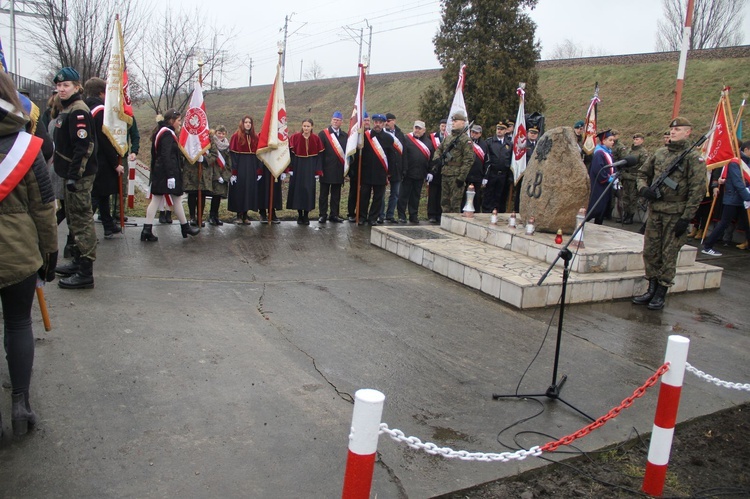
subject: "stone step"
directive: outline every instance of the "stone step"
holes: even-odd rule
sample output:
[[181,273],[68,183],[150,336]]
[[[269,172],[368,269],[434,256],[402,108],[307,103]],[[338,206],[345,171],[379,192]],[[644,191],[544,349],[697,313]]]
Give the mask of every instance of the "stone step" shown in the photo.
[[[532,235],[526,235],[524,227],[519,220],[518,228],[508,228],[509,214],[498,214],[498,221],[496,225],[490,223],[490,214],[475,214],[473,218],[465,218],[458,214],[449,214],[441,216],[441,228],[451,233],[494,246],[550,264],[555,260],[562,246],[554,242],[555,234],[537,232]],[[571,247],[574,257],[570,265],[571,270],[580,273],[635,271],[645,272],[642,256],[643,238],[641,234],[602,225],[587,223],[584,227],[584,248]],[[690,267],[696,263],[697,248],[684,244],[678,257],[677,267]],[[563,236],[563,241],[568,242],[569,234]]]
[[[536,285],[550,264],[500,247],[455,234],[437,226],[376,226],[371,230],[371,243],[397,255],[520,309],[554,306],[559,300],[562,288],[562,261],[553,269],[541,285]],[[621,270],[605,272],[571,272],[568,281],[566,303],[584,303],[632,297],[636,293],[642,293],[646,286],[642,270]],[[722,269],[693,261],[693,265],[683,265],[679,267],[671,293],[718,288],[721,280]],[[442,224],[449,223],[444,214]]]

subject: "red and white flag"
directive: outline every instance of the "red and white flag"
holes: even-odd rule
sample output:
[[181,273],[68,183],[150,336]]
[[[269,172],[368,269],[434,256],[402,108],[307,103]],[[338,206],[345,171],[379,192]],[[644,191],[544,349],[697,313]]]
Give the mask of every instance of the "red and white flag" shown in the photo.
[[729,105],[728,96],[729,88],[727,87],[722,90],[720,99],[714,114],[711,127],[714,131],[704,145],[702,149],[707,169],[710,170],[724,166],[734,157],[739,157],[739,152],[732,122],[732,114]]
[[526,153],[527,141],[527,133],[525,123],[525,98],[524,83],[516,90],[519,97],[519,108],[515,123],[513,137],[513,152],[511,166],[514,176],[514,184],[518,183],[525,171],[527,163]]
[[288,131],[283,82],[281,75],[281,65],[279,61],[275,79],[267,105],[259,137],[257,156],[268,168],[275,178],[279,177],[291,162],[288,144]]
[[598,83],[596,83],[594,95],[591,101],[587,112],[585,124],[585,135],[582,147],[583,152],[588,155],[593,154],[595,148],[597,144],[597,140],[596,136],[597,132],[597,106],[600,101],[598,94],[599,90]]
[[348,136],[346,146],[345,155],[347,159],[344,166],[345,170],[344,175],[348,173],[350,159],[356,152],[358,148],[361,149],[364,145],[364,107],[365,103],[364,99],[365,85],[365,69],[363,64],[359,64],[359,79],[352,112],[350,119]]
[[132,124],[132,108],[127,90],[127,75],[125,64],[122,30],[119,17],[116,17],[111,51],[107,75],[103,122],[103,131],[121,157],[127,154],[129,148],[127,127]]
[[196,81],[190,101],[188,109],[185,114],[179,140],[179,144],[183,153],[190,163],[194,163],[199,160],[210,147],[209,125],[206,114],[201,83]]
[[446,127],[446,136],[450,135],[452,128],[453,121],[452,116],[457,112],[463,112],[463,114],[467,116],[467,124],[468,122],[468,115],[464,99],[463,91],[465,80],[465,74],[466,64],[460,66],[459,74],[453,101],[450,110]]

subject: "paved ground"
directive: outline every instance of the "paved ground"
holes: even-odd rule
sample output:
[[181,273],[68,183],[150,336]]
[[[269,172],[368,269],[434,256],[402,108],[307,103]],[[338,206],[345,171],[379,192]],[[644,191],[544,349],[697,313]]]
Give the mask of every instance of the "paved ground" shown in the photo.
[[[369,229],[348,224],[304,227],[286,221],[279,226],[207,227],[198,238],[182,240],[178,225],[155,227],[158,244],[140,243],[135,227],[113,240],[100,240],[94,291],[66,291],[46,286],[53,330],[47,334],[35,309],[36,359],[31,401],[42,419],[37,432],[17,442],[9,438],[9,389],[0,396],[7,434],[0,448],[0,497],[340,497],[354,391],[372,387],[387,394],[383,421],[409,435],[457,449],[491,452],[508,450],[497,442],[498,433],[510,424],[536,413],[539,405],[521,400],[492,401],[491,393],[512,393],[521,379],[521,392],[543,392],[551,382],[556,318],[547,335],[552,309],[522,313],[368,244]],[[654,312],[622,302],[567,307],[559,373],[569,375],[563,398],[594,417],[603,415],[645,381],[662,362],[668,334],[679,333],[691,338],[690,363],[722,379],[750,381],[750,310],[743,301],[749,293],[746,253],[735,250],[712,262],[726,268],[720,291],[672,296],[665,311]],[[424,498],[484,482],[544,464],[539,458],[504,464],[454,461],[430,456],[381,436],[372,496],[380,498]],[[544,413],[501,434],[500,440],[529,447],[552,439],[532,432],[561,437],[586,425],[587,421],[562,403],[546,400]],[[576,443],[585,450],[595,449],[631,437],[631,429],[650,432],[656,399],[654,390],[601,429]],[[687,374],[679,421],[750,400],[750,394],[718,388]],[[7,366],[1,364],[0,377],[7,380]],[[541,354],[526,372],[541,344]]]

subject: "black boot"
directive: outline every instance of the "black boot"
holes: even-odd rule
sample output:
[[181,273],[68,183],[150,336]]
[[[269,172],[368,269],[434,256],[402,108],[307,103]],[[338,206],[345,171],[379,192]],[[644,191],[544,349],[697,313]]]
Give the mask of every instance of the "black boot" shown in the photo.
[[166,211],[163,211],[163,210],[159,212],[159,222],[160,224],[164,224],[168,223],[166,217]]
[[668,290],[666,286],[661,285],[657,285],[657,288],[652,299],[648,304],[648,310],[659,310],[663,309],[665,302],[665,296]]
[[94,287],[93,268],[93,262],[91,259],[84,257],[80,257],[80,269],[74,274],[59,280],[57,285],[61,288],[66,289],[89,289]]
[[633,224],[634,215],[632,214],[630,214],[626,216],[623,223],[625,225],[629,225]]
[[28,432],[29,427],[34,427],[37,423],[37,416],[31,409],[28,400],[28,395],[21,393],[17,394],[12,394],[12,411],[11,416],[13,432],[14,436],[22,436]]
[[259,219],[261,224],[268,224],[268,220],[267,213],[265,209],[261,209],[260,211],[259,209]]
[[69,233],[66,242],[63,253],[64,258],[70,258],[72,254],[71,250],[75,245],[75,240],[73,235]]
[[68,263],[63,265],[59,265],[55,268],[55,272],[61,275],[65,276],[69,276],[74,274],[80,270],[81,258],[80,253],[76,246],[72,246],[71,251],[72,261]]
[[193,236],[194,236],[200,233],[200,228],[196,227],[191,227],[188,222],[184,224],[181,224],[181,229],[182,237],[187,239],[188,235]]
[[152,230],[153,224],[144,224],[141,235],[140,237],[141,241],[156,242],[158,241],[158,237],[152,234]]
[[658,282],[656,278],[649,279],[649,283],[647,291],[643,294],[632,298],[632,303],[639,305],[643,305],[647,304],[651,301],[655,294]]
[[167,210],[165,215],[165,219],[167,224],[172,224],[173,222],[172,216],[172,212],[171,210]]

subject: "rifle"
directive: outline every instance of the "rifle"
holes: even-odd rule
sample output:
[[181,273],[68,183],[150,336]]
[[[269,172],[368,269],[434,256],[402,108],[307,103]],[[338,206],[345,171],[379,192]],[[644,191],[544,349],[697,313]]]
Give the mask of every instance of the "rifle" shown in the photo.
[[457,146],[459,138],[467,132],[473,124],[475,122],[473,121],[465,125],[460,134],[457,135],[451,143],[447,145],[441,156],[437,159],[435,164],[433,168],[437,174],[441,172],[442,168],[446,163],[452,159],[451,151]]
[[714,131],[716,127],[714,127],[701,137],[686,150],[677,157],[670,166],[661,173],[661,175],[652,182],[650,189],[654,191],[656,199],[660,199],[662,196],[660,188],[663,184],[672,189],[676,190],[678,186],[676,182],[668,176],[679,168],[682,162],[691,151],[697,147],[701,146],[710,136]]

